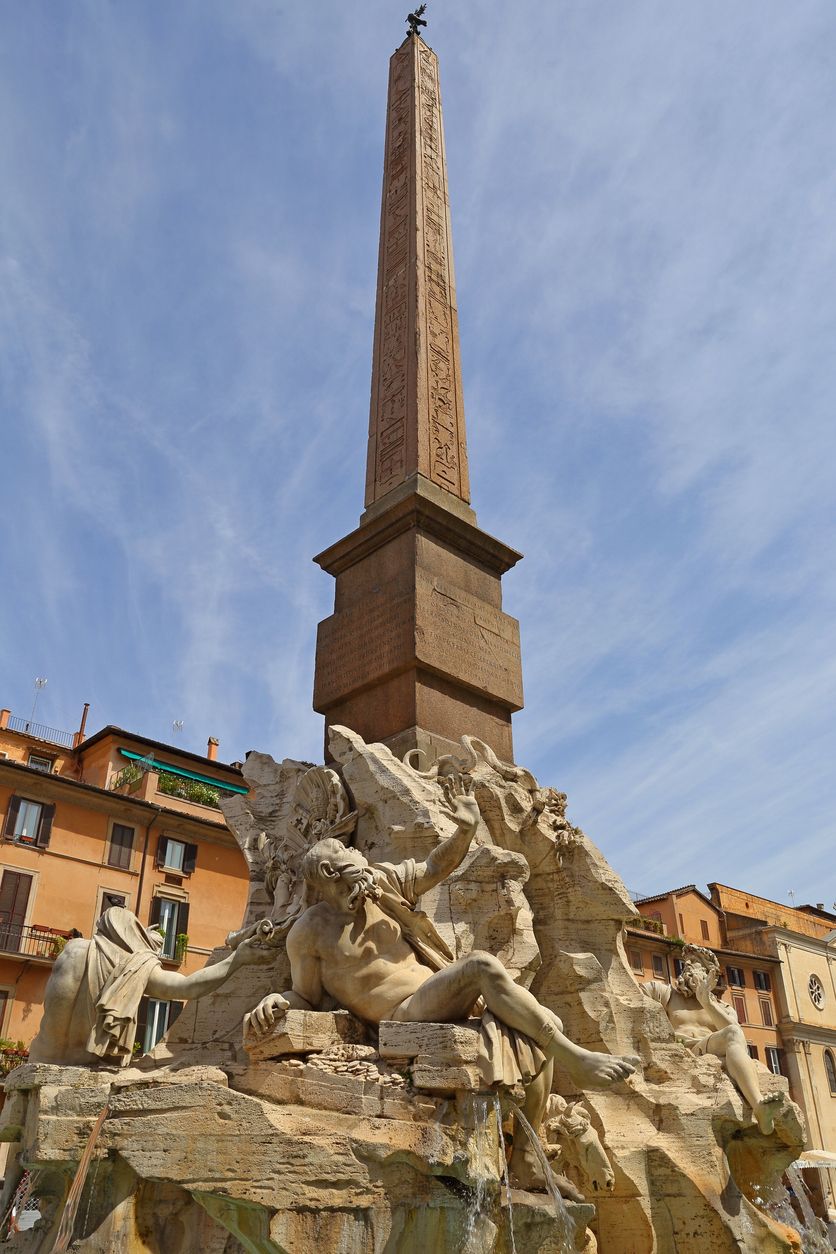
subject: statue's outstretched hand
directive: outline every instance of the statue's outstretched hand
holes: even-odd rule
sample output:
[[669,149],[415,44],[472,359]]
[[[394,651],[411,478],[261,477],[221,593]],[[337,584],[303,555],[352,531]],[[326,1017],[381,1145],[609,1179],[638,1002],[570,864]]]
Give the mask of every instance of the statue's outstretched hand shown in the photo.
[[278,955],[276,947],[268,947],[254,939],[250,939],[241,943],[235,951],[239,966],[250,965],[267,965],[274,962]]
[[481,817],[476,799],[473,795],[473,779],[469,776],[450,775],[441,777],[439,781],[443,794],[443,807],[460,827],[475,830]]
[[245,1015],[244,1020],[244,1030],[251,1029],[260,1034],[267,1032],[273,1025],[277,1016],[282,1015],[290,1008],[288,1002],[281,994],[271,993],[262,999],[252,1012]]

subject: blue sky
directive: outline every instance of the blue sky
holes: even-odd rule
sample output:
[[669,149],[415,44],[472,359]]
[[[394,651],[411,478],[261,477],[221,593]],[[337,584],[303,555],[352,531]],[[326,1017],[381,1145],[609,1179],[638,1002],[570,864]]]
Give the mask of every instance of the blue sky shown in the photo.
[[[631,888],[646,893],[714,878],[776,898],[833,902],[834,714],[836,221],[836,11],[831,0],[716,0],[492,5],[435,0],[427,37],[441,58],[474,504],[483,527],[527,554],[505,581],[505,608],[521,620],[527,709],[515,718],[516,759],[570,794],[570,814],[604,850]],[[48,677],[37,716],[71,730],[89,700],[92,728],[111,722],[167,741],[180,718],[179,744],[200,752],[215,734],[228,761],[255,747],[280,756],[319,758],[322,721],[310,711],[315,624],[332,610],[332,582],[310,558],[356,525],[362,506],[387,62],[402,33],[406,3],[262,0],[75,0],[71,6],[33,0],[0,9],[0,394],[4,612],[0,629],[0,703],[28,715],[36,674]]]

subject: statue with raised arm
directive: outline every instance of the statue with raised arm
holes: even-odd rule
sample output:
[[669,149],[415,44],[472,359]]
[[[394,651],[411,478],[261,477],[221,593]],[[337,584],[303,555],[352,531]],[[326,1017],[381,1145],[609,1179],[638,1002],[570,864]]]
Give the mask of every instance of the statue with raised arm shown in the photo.
[[664,1007],[677,1038],[696,1055],[711,1054],[723,1060],[726,1071],[752,1109],[760,1131],[768,1135],[773,1129],[776,1114],[784,1100],[782,1094],[774,1094],[765,1098],[761,1095],[756,1066],[750,1056],[745,1036],[733,1007],[721,1001],[715,994],[721,973],[718,960],[711,951],[696,945],[686,945],[683,950],[683,969],[673,985],[656,980],[641,984],[642,989]]
[[[563,1067],[579,1087],[606,1087],[632,1074],[635,1060],[582,1049],[565,1036],[559,1019],[512,979],[500,961],[488,952],[474,951],[456,960],[430,920],[417,906],[418,899],[453,873],[466,857],[480,817],[470,781],[447,776],[440,783],[445,795],[445,807],[456,825],[453,834],[439,843],[423,863],[410,859],[398,864],[369,864],[360,852],[328,838],[312,846],[302,861],[301,872],[314,900],[294,923],[285,941],[291,968],[292,989],[266,996],[247,1017],[247,1027],[264,1034],[288,1008],[316,1010],[326,995],[364,1021],[454,1022],[471,1016],[480,998],[483,1005],[480,1066],[487,1086],[522,1084],[527,1092],[524,1111],[533,1127],[539,1127],[551,1087],[553,1064]],[[521,1185],[537,1182],[539,1170],[520,1136],[511,1165]]]
[[45,990],[43,1020],[29,1050],[29,1061],[81,1066],[123,1066],[130,1062],[133,1054],[140,1000],[143,995],[163,1000],[191,1000],[205,996],[221,986],[237,968],[248,964],[274,962],[277,951],[268,947],[269,934],[265,926],[253,937],[242,942],[226,959],[189,975],[167,970],[162,964],[163,933],[156,927],[146,929],[133,913],[121,907],[111,907],[100,916],[92,939],[70,939],[55,963]]

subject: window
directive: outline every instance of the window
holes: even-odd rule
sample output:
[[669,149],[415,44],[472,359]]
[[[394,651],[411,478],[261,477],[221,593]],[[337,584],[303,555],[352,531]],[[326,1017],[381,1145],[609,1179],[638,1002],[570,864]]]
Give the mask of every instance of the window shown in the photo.
[[763,1025],[767,1027],[773,1027],[774,1023],[771,1004],[767,999],[759,998],[761,1016]]
[[808,992],[811,1000],[816,1008],[820,1011],[824,1010],[825,1000],[825,992],[823,984],[817,975],[813,974],[809,977],[808,986]]
[[732,1000],[739,1023],[746,1023],[747,1019],[746,1004],[745,999],[742,995],[734,994]]
[[110,841],[107,857],[107,861],[110,866],[122,869],[130,869],[133,848],[134,828],[129,826],[113,822]]
[[674,958],[674,963],[675,973],[678,978],[681,975],[684,968],[684,961],[679,958]]
[[55,807],[13,795],[9,802],[4,829],[4,835],[18,843],[46,847],[49,843]]
[[4,869],[0,883],[0,949],[16,952],[20,951],[33,877],[24,873]]
[[654,920],[660,922],[662,921],[662,917],[661,912],[657,911],[653,911],[649,917]]
[[136,1037],[141,1046],[141,1052],[147,1053],[152,1050],[172,1025],[182,1009],[183,1003],[162,1001],[143,997],[141,1002]]
[[643,963],[641,953],[635,949],[630,949],[629,954],[631,966],[633,970],[639,973],[643,973]]
[[[152,902],[149,923],[158,926],[164,933],[162,956],[170,961],[179,960],[178,950],[178,937],[188,934],[189,903],[163,897],[155,897]],[[179,948],[182,949],[183,942],[179,942]]]
[[747,1042],[747,1046],[749,1053],[750,1057],[757,1060],[759,1056],[758,1051],[758,1047],[755,1045]]
[[196,845],[170,838],[162,835],[158,841],[156,855],[156,864],[159,868],[184,875],[191,875],[195,868],[197,849]]
[[766,1059],[766,1064],[770,1070],[775,1074],[784,1074],[782,1064],[781,1051],[774,1047],[767,1046],[765,1049]]
[[727,981],[730,986],[737,987],[745,987],[745,977],[743,969],[732,966],[726,967],[727,975]]
[[27,765],[31,768],[47,773],[52,773],[54,763],[52,759],[42,756],[30,753],[28,757]]
[[755,988],[759,991],[764,992],[771,992],[771,982],[769,973],[755,970],[753,974]]
[[125,894],[117,892],[111,892],[106,890],[102,890],[101,897],[100,916],[109,909],[117,907],[121,908],[125,908],[127,904],[127,898]]
[[710,937],[709,932],[709,927],[708,922],[704,919],[700,919],[701,936],[703,940],[708,941]]
[[836,1096],[836,1064],[833,1053],[828,1049],[824,1049],[824,1062],[825,1070],[831,1095]]
[[681,911],[678,915],[680,934],[682,936],[684,936],[685,931],[683,917]]
[[653,971],[655,975],[661,978],[665,978],[666,974],[665,963],[664,959],[661,955],[655,954],[652,957]]

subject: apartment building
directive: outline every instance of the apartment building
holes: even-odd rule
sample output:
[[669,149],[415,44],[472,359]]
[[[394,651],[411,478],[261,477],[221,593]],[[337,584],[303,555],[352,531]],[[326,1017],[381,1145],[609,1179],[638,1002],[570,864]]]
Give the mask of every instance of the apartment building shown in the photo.
[[[0,709],[0,1038],[28,1045],[40,1025],[45,985],[55,960],[70,936],[90,936],[101,913],[115,904],[132,910],[144,924],[158,923],[165,933],[164,963],[188,973],[202,967],[211,951],[240,923],[247,896],[248,874],[245,860],[224,821],[218,802],[223,795],[247,791],[238,766],[217,761],[217,741],[210,740],[203,756],[110,725],[86,737],[86,709],[78,731],[69,732],[40,725]],[[178,1004],[145,1000],[138,1039],[144,1050],[153,1046],[179,1011]]]

